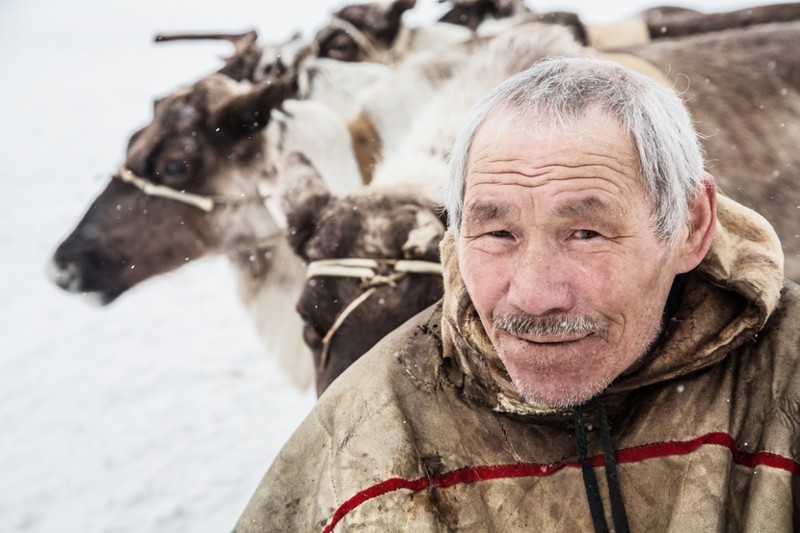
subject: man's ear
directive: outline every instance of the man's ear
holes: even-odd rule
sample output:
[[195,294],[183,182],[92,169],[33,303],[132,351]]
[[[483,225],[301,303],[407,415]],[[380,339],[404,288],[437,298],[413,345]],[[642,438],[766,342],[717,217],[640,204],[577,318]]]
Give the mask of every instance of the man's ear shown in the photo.
[[680,269],[681,273],[690,271],[700,264],[710,248],[714,233],[717,218],[716,211],[716,185],[714,177],[704,170],[702,178],[703,188],[691,200],[689,206],[689,232],[684,241],[678,244],[681,248]]

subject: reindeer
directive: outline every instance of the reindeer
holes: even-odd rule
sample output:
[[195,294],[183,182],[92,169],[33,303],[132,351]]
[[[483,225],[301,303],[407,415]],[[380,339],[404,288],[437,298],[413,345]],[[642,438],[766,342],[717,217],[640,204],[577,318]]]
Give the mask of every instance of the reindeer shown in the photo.
[[[310,357],[304,355],[300,335],[303,326],[291,309],[280,310],[298,297],[305,269],[300,260],[291,252],[283,235],[285,221],[274,196],[278,169],[268,158],[272,150],[266,130],[272,121],[269,113],[297,93],[295,76],[258,84],[240,83],[222,74],[216,73],[155,102],[153,121],[131,137],[125,161],[70,235],[58,247],[53,258],[53,280],[67,291],[85,293],[106,305],[138,283],[210,254],[226,254],[239,275],[241,295],[269,349],[286,357],[282,364],[301,386],[310,380]],[[313,161],[333,176],[332,188],[340,195],[360,187],[362,182],[354,160],[347,154],[323,151]],[[297,102],[288,108],[317,126],[312,139],[324,145],[323,133],[338,136],[349,135],[340,117],[317,102]],[[284,131],[274,123],[271,138],[287,147],[309,148],[308,132]]]
[[[278,353],[294,381],[304,388],[310,377],[310,357],[303,356],[300,322],[291,308],[301,288],[305,268],[284,240],[285,220],[273,193],[280,170],[276,151],[301,149],[312,153],[314,164],[332,178],[331,190],[343,195],[362,186],[361,174],[353,157],[345,117],[354,103],[354,94],[384,76],[390,67],[376,64],[350,64],[308,55],[308,45],[297,36],[280,45],[258,45],[255,31],[238,34],[179,34],[157,36],[159,42],[192,39],[222,39],[233,43],[235,52],[216,73],[155,102],[153,121],[130,139],[126,161],[77,227],[55,251],[51,276],[65,290],[84,293],[101,304],[108,304],[136,284],[210,254],[226,254],[238,273],[240,293],[269,351]],[[344,150],[327,150],[329,146],[343,142]]]
[[303,338],[313,353],[317,392],[320,396],[334,379],[380,339],[418,312],[441,298],[443,291],[438,245],[444,233],[444,222],[435,202],[404,187],[368,187],[342,198],[333,195],[318,172],[303,155],[289,153],[281,197],[290,230],[288,237],[291,247],[308,266],[307,279],[297,304],[297,309],[304,322]]
[[[665,6],[647,9],[634,18],[616,23],[596,25],[584,25],[585,43],[598,49],[614,49],[666,38],[682,37],[770,23],[794,21],[800,19],[800,4],[776,4],[778,5],[760,6],[733,11],[708,14],[685,8]],[[580,34],[580,30],[576,30],[576,34]]]

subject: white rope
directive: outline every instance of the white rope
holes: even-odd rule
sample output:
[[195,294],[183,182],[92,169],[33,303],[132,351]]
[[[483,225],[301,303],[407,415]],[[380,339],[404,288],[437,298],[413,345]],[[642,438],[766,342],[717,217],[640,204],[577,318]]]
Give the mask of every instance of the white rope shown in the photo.
[[402,272],[422,274],[442,274],[442,267],[441,263],[418,260],[398,260],[394,265],[394,270],[397,272]]
[[169,199],[190,205],[203,211],[209,214],[218,205],[232,205],[252,201],[264,201],[266,198],[262,196],[234,198],[236,197],[221,197],[200,195],[177,190],[164,185],[154,183],[148,179],[138,176],[125,166],[121,165],[114,177],[126,183],[133,185],[145,194],[149,196],[158,197]]
[[374,259],[362,258],[339,258],[314,261],[308,264],[306,279],[324,276],[339,277],[351,277],[368,279],[377,276],[380,265],[388,265],[397,273],[434,274],[442,274],[442,265],[436,262],[417,260]]
[[377,286],[373,286],[363,293],[349,304],[337,317],[335,321],[322,340],[322,348],[319,366],[320,371],[324,369],[326,365],[330,346],[332,338],[344,321],[354,310],[371,296],[377,290]]
[[146,179],[135,175],[132,171],[125,167],[120,167],[116,175],[121,181],[131,184],[149,196],[165,198],[184,203],[200,209],[205,212],[210,212],[214,209],[215,203],[213,199],[207,197],[179,191],[166,186],[153,183]]

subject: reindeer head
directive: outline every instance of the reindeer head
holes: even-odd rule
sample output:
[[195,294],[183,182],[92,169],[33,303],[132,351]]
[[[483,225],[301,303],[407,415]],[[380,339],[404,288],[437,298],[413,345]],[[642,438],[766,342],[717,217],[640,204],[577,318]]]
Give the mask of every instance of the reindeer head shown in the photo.
[[315,38],[319,57],[326,57],[343,61],[378,61],[380,55],[390,49],[400,30],[402,14],[413,7],[417,0],[394,0],[390,2],[377,2],[349,5],[334,13],[331,23],[317,33]]
[[[346,258],[375,259],[374,275],[339,276],[332,271],[321,270],[307,281],[296,308],[305,322],[304,339],[314,354],[317,370],[317,386],[320,393],[337,376],[385,335],[415,314],[439,299],[444,291],[439,273],[397,273],[394,260],[439,262],[438,244],[444,234],[444,226],[435,204],[410,192],[396,189],[363,189],[342,199],[335,197],[328,191],[319,175],[304,157],[294,154],[289,160],[284,178],[286,182],[281,197],[284,211],[287,217],[289,242],[297,254],[314,268],[322,260]],[[373,291],[368,298],[350,310],[346,310],[351,303],[364,295],[367,290]],[[331,335],[334,324],[344,311],[347,315]]]
[[135,284],[208,254],[219,253],[250,258],[257,243],[277,234],[279,230],[259,194],[258,178],[263,166],[263,130],[269,119],[270,111],[296,90],[294,78],[254,86],[237,82],[222,74],[214,74],[155,102],[152,122],[131,137],[124,165],[96,199],[75,229],[58,248],[53,257],[54,281],[67,291],[92,294],[102,303],[108,303]]
[[[442,16],[438,21],[464,26],[474,30],[487,19],[493,19],[510,17],[528,11],[522,0],[449,0],[452,5],[451,9]],[[442,3],[448,0],[439,0]]]

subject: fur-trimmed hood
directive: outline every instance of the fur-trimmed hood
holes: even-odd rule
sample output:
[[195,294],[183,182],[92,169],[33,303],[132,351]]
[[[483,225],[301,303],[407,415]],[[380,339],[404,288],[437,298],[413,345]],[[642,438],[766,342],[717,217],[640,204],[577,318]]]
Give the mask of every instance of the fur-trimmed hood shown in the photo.
[[[609,396],[671,379],[717,363],[732,350],[757,335],[778,304],[783,286],[783,254],[776,234],[767,221],[757,213],[723,196],[718,196],[718,219],[711,247],[706,257],[695,270],[684,276],[680,306],[669,319],[652,351],[635,370],[618,378],[602,395]],[[445,286],[442,321],[444,356],[454,359],[464,376],[463,390],[466,395],[488,405],[496,411],[525,415],[542,415],[566,413],[562,410],[533,405],[518,394],[481,323],[460,274],[455,239],[449,230],[441,244]]]

